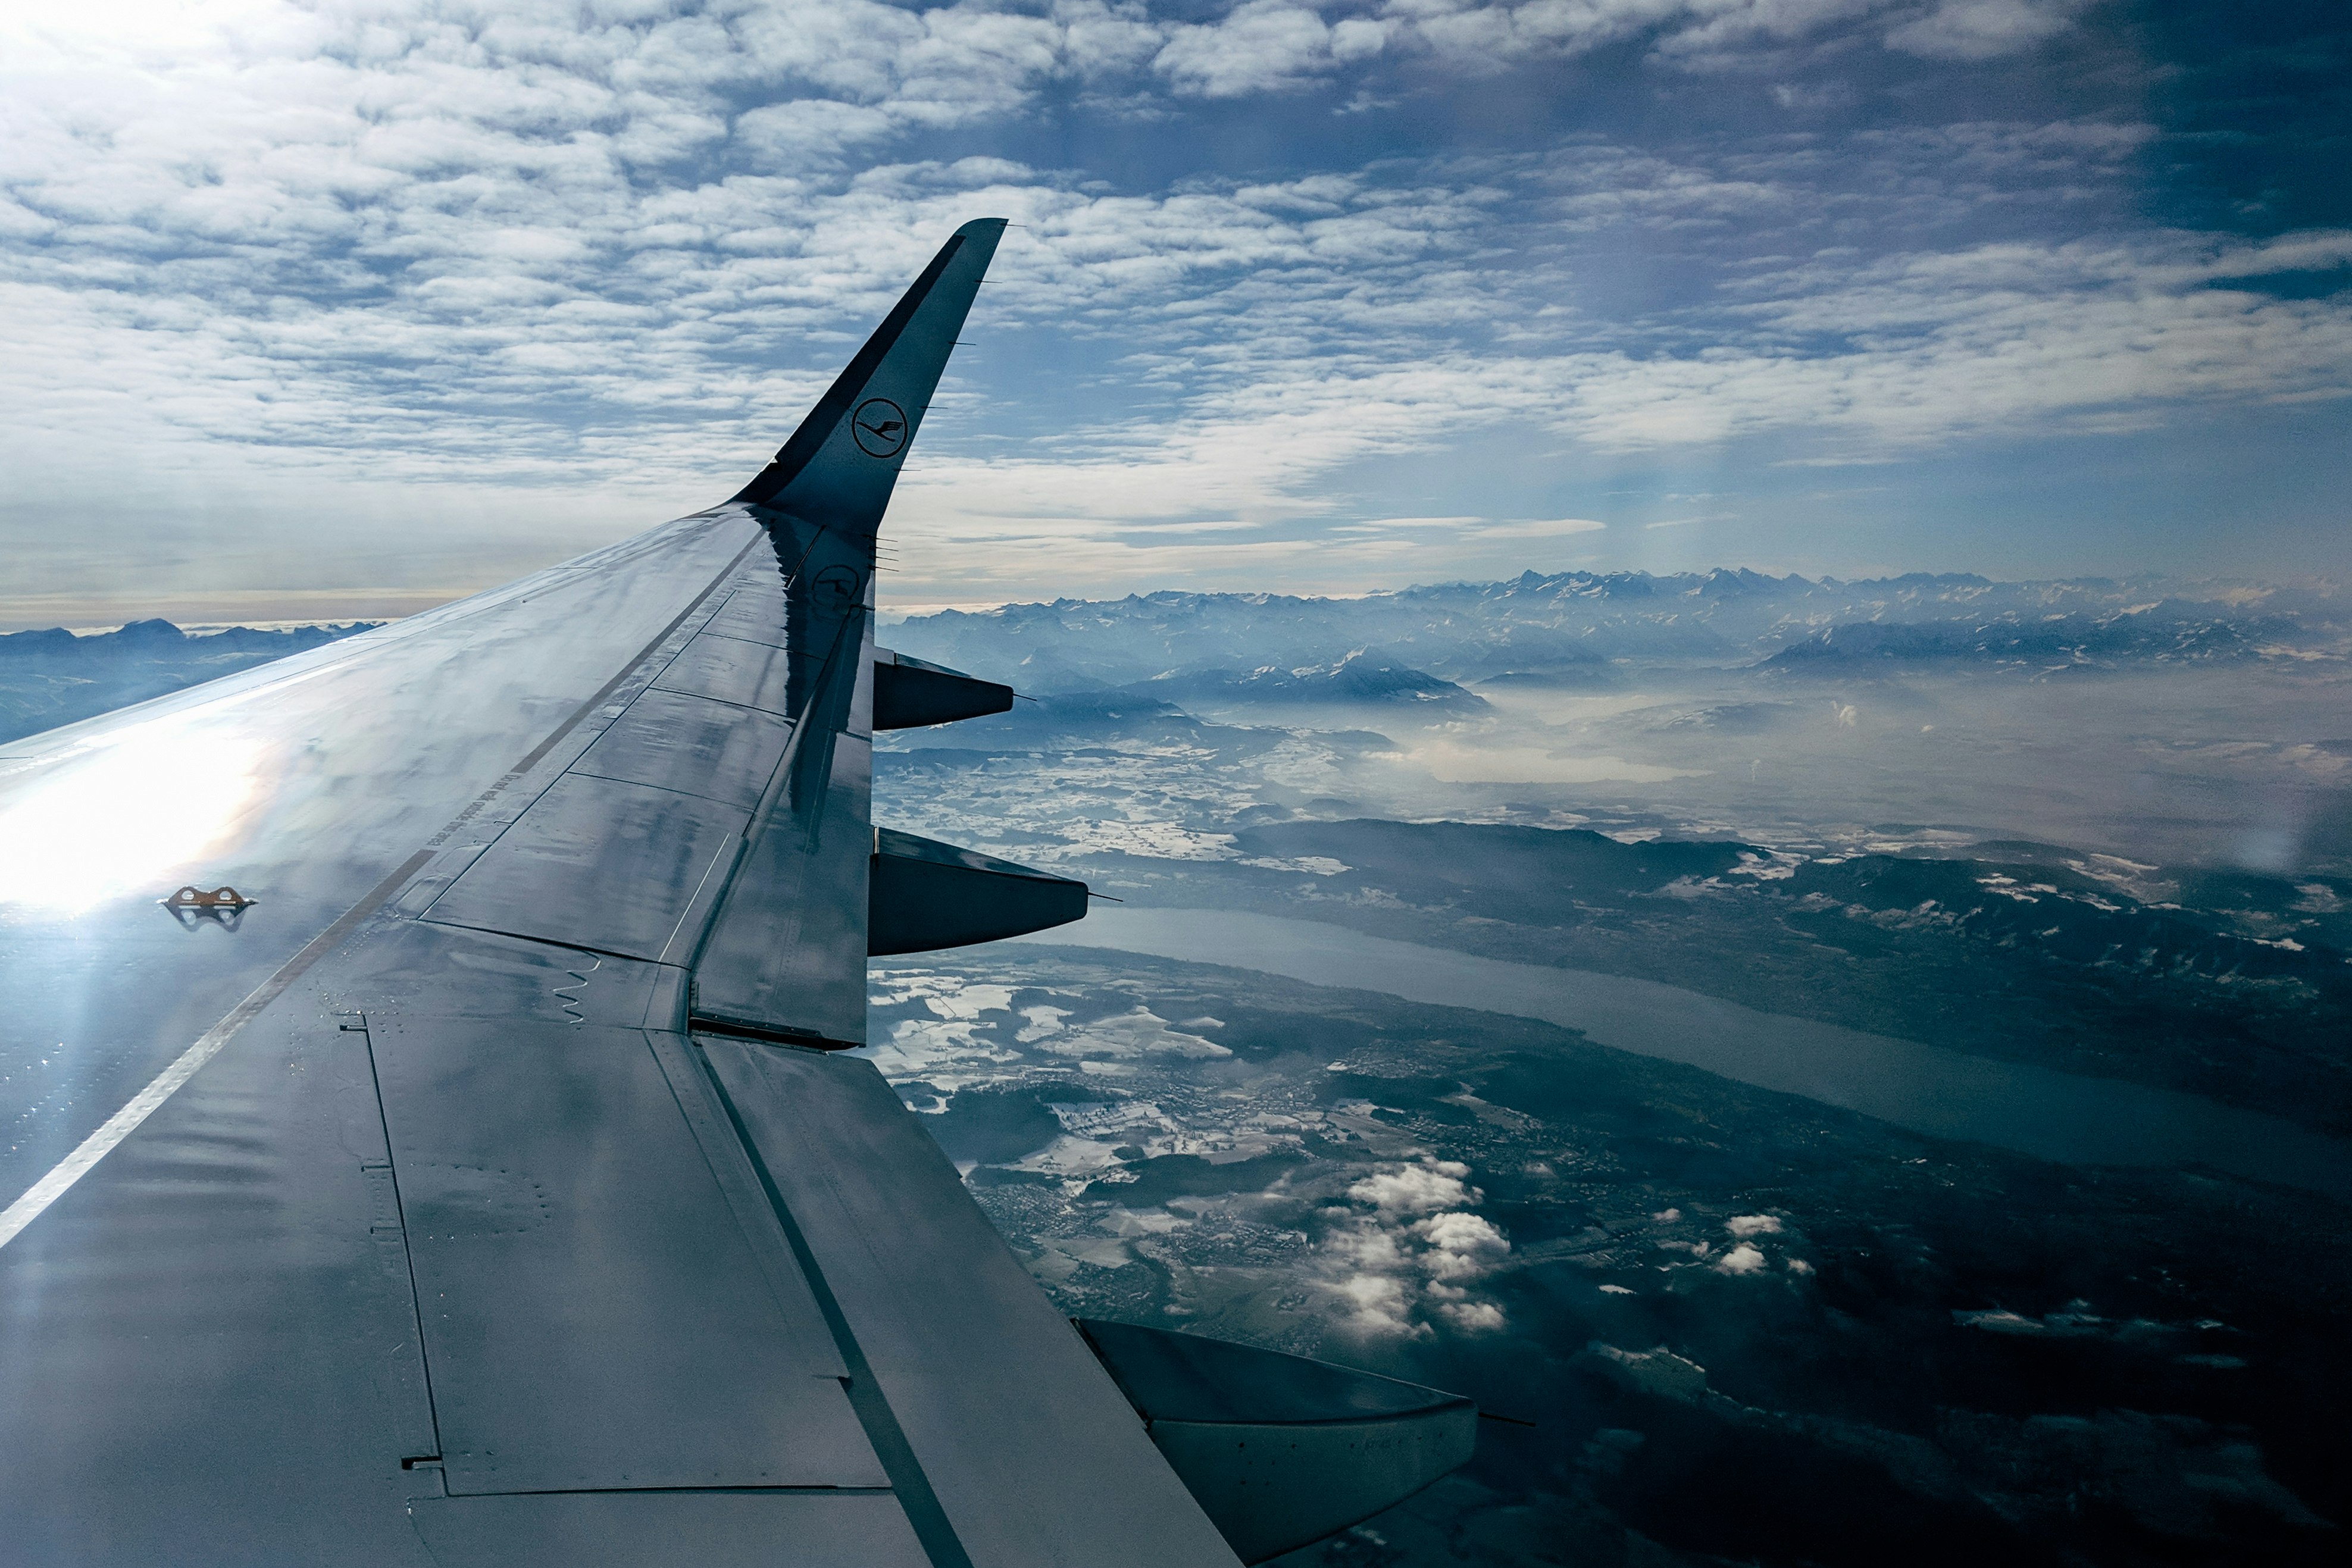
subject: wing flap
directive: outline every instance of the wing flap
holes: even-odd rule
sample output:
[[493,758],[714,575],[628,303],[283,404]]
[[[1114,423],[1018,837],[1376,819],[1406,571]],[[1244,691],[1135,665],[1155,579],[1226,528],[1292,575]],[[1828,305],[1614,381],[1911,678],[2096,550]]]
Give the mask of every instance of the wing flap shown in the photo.
[[1234,1555],[1154,1448],[1129,1405],[1069,1322],[1056,1312],[971,1198],[952,1166],[868,1061],[791,1048],[706,1038],[698,1044],[814,1279],[855,1380],[870,1377],[955,1541],[975,1568],[1026,1568],[1034,1563],[1118,1563],[1132,1568],[1234,1564]]
[[830,755],[811,757],[809,769],[824,768],[802,811],[781,810],[749,845],[694,967],[693,1017],[700,1025],[776,1038],[796,1038],[839,1047],[865,1044],[866,1003],[865,973],[871,836],[866,806],[872,763],[870,741],[853,735],[828,734]]
[[884,1487],[888,1483],[847,1405],[837,1351],[804,1289],[796,1312],[763,1278],[646,1037],[636,1030],[455,1019],[371,1018],[369,1031],[420,1307],[444,1470],[452,1494],[664,1488]]
[[1180,1332],[1083,1320],[1078,1328],[1146,1424],[1154,1441],[1244,1562],[1255,1563],[1311,1542],[1383,1511],[1469,1460],[1475,1449],[1478,1411],[1468,1398],[1309,1359]]

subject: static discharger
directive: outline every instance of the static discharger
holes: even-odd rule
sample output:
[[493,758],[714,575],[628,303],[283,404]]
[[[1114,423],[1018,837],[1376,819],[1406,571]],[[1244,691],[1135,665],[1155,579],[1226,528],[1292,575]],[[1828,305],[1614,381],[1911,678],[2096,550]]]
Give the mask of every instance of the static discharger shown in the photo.
[[209,891],[187,884],[170,896],[158,901],[184,929],[194,930],[211,924],[234,932],[247,911],[257,902],[226,884]]
[[243,895],[232,886],[226,885],[208,891],[186,884],[170,896],[157,902],[175,911],[185,910],[208,912],[216,911],[231,913],[240,912],[259,901]]

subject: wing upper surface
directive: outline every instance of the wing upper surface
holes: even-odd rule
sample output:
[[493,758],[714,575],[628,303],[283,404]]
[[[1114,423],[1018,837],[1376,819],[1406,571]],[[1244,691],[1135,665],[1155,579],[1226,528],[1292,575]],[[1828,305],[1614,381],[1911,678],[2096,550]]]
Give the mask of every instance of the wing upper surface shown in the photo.
[[[74,1092],[19,1105],[33,1133],[0,1171],[0,1508],[28,1561],[407,1563],[1231,1563],[1233,1558],[1077,1335],[1055,1313],[870,1063],[805,1049],[862,1041],[870,827],[874,530],[1003,225],[961,230],[763,475],[736,500],[501,591],[245,677],[0,751],[0,834],[81,834],[47,903],[13,886],[0,910],[0,962],[12,992],[43,994],[0,1041],[17,1055],[56,1038]],[[230,882],[261,899],[235,920],[178,924],[152,903],[180,879]],[[110,858],[103,834],[142,810],[165,826]]]

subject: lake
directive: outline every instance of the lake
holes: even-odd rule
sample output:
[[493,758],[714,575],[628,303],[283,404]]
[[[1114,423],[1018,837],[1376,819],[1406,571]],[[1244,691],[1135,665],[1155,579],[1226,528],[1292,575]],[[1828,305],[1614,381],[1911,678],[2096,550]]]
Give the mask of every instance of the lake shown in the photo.
[[1246,912],[1124,906],[1092,911],[1083,922],[1015,940],[1034,944],[1104,948],[1268,973],[1318,986],[1363,989],[1420,1002],[1533,1019],[1579,1030],[1599,1045],[1696,1066],[1746,1083],[1853,1110],[1922,1133],[1978,1142],[2068,1164],[2208,1167],[2352,1200],[2352,1146],[2277,1117],[2129,1082],[2060,1072],[1759,1010],[1654,981],[1497,960],[1373,936],[1319,923]]

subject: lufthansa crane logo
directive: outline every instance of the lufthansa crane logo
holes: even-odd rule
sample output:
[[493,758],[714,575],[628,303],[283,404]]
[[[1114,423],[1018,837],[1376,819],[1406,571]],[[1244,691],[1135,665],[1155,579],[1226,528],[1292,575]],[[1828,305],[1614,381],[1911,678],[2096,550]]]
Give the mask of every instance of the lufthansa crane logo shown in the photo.
[[909,434],[905,413],[894,402],[885,398],[872,398],[858,405],[852,415],[853,435],[861,450],[875,458],[888,459],[897,456],[905,447]]
[[865,578],[858,570],[846,565],[833,564],[818,571],[810,581],[810,597],[814,606],[822,612],[838,616],[861,601]]

